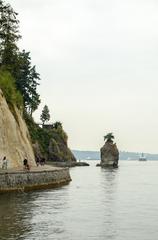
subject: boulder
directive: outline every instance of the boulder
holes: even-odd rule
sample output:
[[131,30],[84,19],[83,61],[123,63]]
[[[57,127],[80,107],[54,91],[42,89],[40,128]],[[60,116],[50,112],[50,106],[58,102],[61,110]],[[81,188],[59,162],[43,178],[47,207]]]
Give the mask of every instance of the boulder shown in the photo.
[[76,162],[76,165],[74,166],[90,166],[90,164],[86,162]]

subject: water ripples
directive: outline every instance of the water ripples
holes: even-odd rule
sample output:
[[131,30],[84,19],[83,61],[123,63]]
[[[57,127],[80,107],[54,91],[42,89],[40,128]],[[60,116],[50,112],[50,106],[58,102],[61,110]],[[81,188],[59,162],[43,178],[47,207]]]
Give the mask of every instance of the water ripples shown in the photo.
[[0,239],[3,240],[77,240],[101,240],[105,239],[112,240],[132,240],[133,238],[137,240],[158,240],[157,224],[158,220],[157,212],[158,208],[158,185],[157,176],[158,162],[143,163],[135,162],[125,162],[121,161],[119,169],[102,169],[95,166],[95,162],[90,162],[92,166],[71,169],[72,182],[68,185],[58,189],[31,192],[27,193],[6,194],[2,194],[0,198]]

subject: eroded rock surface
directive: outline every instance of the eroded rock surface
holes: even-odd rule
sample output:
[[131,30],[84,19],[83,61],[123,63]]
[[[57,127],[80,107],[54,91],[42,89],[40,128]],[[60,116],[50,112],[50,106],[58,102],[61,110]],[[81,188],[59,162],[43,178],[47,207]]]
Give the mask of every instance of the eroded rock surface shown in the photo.
[[111,166],[116,167],[118,166],[119,154],[118,147],[117,149],[116,143],[110,142],[106,142],[103,147],[102,147],[100,151],[101,153],[101,161],[100,166],[105,167]]
[[8,167],[10,168],[14,168],[21,167],[23,164],[23,158],[27,158],[30,165],[35,166],[35,159],[32,147],[30,140],[29,133],[26,125],[19,110],[15,107],[12,107],[11,111],[10,109],[1,90],[0,91],[0,161],[5,155],[8,160]]

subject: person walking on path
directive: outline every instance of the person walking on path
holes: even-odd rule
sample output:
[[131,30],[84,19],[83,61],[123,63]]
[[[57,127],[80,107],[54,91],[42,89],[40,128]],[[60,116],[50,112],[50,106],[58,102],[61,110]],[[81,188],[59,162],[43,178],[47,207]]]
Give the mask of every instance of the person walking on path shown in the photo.
[[44,157],[41,159],[40,165],[41,163],[41,166],[44,166],[46,161]]
[[30,170],[30,165],[28,164],[28,160],[26,159],[23,160],[24,170]]
[[3,170],[7,170],[8,164],[8,159],[7,161],[6,157],[5,155],[2,161],[2,168]]

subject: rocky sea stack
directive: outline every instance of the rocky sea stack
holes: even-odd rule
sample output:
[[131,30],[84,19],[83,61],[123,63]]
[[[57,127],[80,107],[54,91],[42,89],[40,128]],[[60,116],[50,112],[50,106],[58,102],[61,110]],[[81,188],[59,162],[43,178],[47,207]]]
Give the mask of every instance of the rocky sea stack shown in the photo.
[[101,156],[101,161],[99,165],[102,167],[118,167],[119,153],[118,149],[115,142],[114,144],[113,141],[114,137],[112,133],[110,133],[105,136],[104,135],[104,140],[106,140],[105,144],[104,145],[100,150]]

